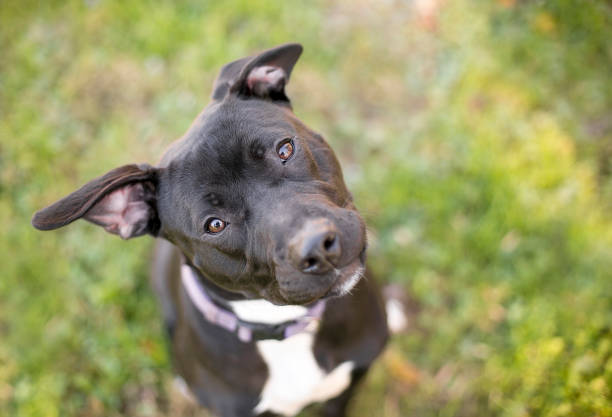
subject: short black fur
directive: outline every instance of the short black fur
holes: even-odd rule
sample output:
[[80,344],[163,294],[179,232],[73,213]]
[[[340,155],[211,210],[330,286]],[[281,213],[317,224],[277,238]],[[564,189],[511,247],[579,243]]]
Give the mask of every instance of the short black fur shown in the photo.
[[[181,283],[180,269],[183,262],[194,269],[203,285],[213,298],[221,300],[264,299],[275,304],[309,305],[324,298],[327,303],[313,347],[315,358],[322,369],[330,371],[345,361],[354,362],[353,383],[338,398],[330,400],[322,410],[328,416],[343,416],[354,387],[384,347],[388,336],[381,296],[372,279],[352,282],[364,269],[366,241],[365,225],[344,182],[340,166],[332,150],[321,135],[311,130],[294,115],[284,89],[303,47],[296,44],[288,44],[225,65],[213,86],[212,101],[196,119],[185,135],[168,149],[157,167],[130,165],[113,170],[38,213],[33,218],[33,225],[42,230],[50,230],[66,225],[79,218],[85,218],[124,238],[135,237],[147,233],[159,237],[152,268],[153,288],[158,296],[170,339],[174,366],[201,404],[223,417],[241,417],[253,415],[269,373],[255,343],[238,340],[235,335],[204,319],[187,295]],[[293,155],[286,161],[280,159],[276,149],[289,138],[293,143]],[[222,219],[226,225],[218,234],[206,233],[205,224],[211,218]]]

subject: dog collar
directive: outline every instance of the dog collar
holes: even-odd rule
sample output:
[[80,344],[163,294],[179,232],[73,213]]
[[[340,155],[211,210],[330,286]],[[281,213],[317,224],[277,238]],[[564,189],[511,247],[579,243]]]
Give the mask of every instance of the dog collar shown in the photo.
[[217,305],[212,299],[200,281],[198,274],[192,267],[186,264],[181,264],[181,278],[183,286],[191,302],[207,321],[237,335],[238,339],[246,343],[254,341],[274,339],[283,340],[298,333],[306,331],[315,331],[325,309],[325,300],[320,300],[312,305],[302,317],[277,324],[251,322],[240,319],[230,307],[224,308]]

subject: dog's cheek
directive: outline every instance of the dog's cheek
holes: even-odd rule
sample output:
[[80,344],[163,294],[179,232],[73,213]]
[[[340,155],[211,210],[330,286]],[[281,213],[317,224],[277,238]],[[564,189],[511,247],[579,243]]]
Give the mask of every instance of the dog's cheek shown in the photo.
[[234,289],[240,289],[240,283],[238,277],[240,277],[246,266],[246,264],[243,260],[235,259],[214,248],[209,246],[204,248],[200,245],[197,249],[192,260],[193,265],[197,268],[208,278],[212,280],[218,285],[229,290]]

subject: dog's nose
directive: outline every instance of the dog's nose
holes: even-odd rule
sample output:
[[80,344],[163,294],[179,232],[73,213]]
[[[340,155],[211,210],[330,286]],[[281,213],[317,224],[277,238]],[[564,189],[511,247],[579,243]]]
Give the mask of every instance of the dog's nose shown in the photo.
[[340,243],[337,231],[332,222],[326,219],[316,219],[307,221],[299,232],[290,240],[289,247],[289,256],[292,263],[297,269],[305,273],[318,274],[322,274],[328,272],[333,269],[341,254],[341,250]]

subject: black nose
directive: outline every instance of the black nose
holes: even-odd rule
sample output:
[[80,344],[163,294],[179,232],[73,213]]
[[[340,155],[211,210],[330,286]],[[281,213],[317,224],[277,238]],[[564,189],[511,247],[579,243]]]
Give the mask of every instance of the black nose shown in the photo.
[[341,249],[337,231],[333,223],[326,219],[315,219],[307,221],[299,232],[290,240],[289,247],[289,257],[293,265],[299,270],[306,273],[317,274],[322,274],[328,272],[333,269],[341,255]]

